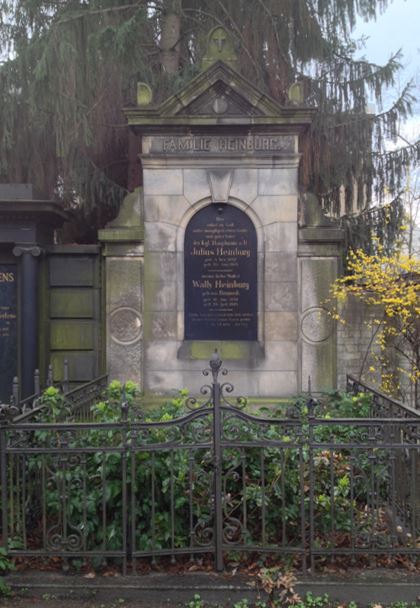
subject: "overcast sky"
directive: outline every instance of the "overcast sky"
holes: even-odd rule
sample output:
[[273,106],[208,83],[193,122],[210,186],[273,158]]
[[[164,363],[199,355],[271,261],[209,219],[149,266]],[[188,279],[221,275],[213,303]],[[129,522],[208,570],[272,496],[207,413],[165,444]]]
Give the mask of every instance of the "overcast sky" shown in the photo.
[[[409,79],[414,79],[416,86],[415,94],[420,99],[420,0],[393,0],[383,14],[375,21],[366,22],[360,20],[355,31],[355,38],[364,35],[369,37],[365,49],[361,51],[370,61],[380,64],[385,63],[391,55],[401,48],[404,54],[403,58],[404,68],[399,86],[401,89]],[[416,114],[420,119],[420,100],[415,107]]]

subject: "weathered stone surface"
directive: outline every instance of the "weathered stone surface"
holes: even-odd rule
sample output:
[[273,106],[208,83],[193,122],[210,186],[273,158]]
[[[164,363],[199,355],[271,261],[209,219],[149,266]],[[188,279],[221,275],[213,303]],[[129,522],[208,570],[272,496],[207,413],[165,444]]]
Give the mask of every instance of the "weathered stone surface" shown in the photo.
[[265,335],[266,339],[277,341],[282,340],[290,341],[297,340],[298,332],[297,314],[290,312],[265,312]]
[[267,252],[265,256],[265,281],[297,281],[297,267],[298,269],[297,259],[295,253],[282,251],[280,252]]
[[183,193],[186,199],[192,204],[202,200],[211,196],[210,187],[205,169],[183,169],[184,181],[184,189]]
[[256,368],[264,358],[264,349],[260,343],[255,341],[215,340],[194,340],[190,341],[182,341],[178,353],[178,358],[189,361],[194,361],[199,360],[207,363],[211,358],[216,350],[223,361],[229,361],[229,365],[233,362],[235,369],[248,369],[249,367]]
[[328,298],[330,286],[336,277],[337,269],[337,262],[336,258],[325,258],[317,259],[305,258],[301,260],[301,276],[302,286],[306,286],[302,291],[301,310],[303,312],[310,307],[319,306],[324,300]]
[[300,333],[302,340],[302,370],[301,374],[302,390],[307,386],[308,379],[310,376],[312,389],[316,391],[333,390],[336,385],[336,339],[334,325],[325,308],[325,301],[328,297],[330,285],[336,277],[337,267],[337,258],[322,257],[317,259],[305,258],[300,259],[301,273],[301,304]]
[[179,344],[176,340],[170,339],[163,339],[159,340],[152,340],[145,342],[145,354],[148,370],[155,371],[176,371],[179,367],[179,362],[177,358],[177,353]]
[[177,340],[177,313],[173,311],[155,311],[152,313],[145,313],[144,318],[144,323],[145,329],[144,336],[146,340]]
[[144,191],[145,195],[183,195],[183,179],[182,170],[176,169],[149,169],[144,172]]
[[272,371],[297,371],[298,367],[298,350],[296,341],[274,341],[270,340],[265,343],[265,358],[260,363],[258,367],[259,370]]
[[264,225],[276,222],[297,222],[297,196],[259,196],[251,203],[252,210],[256,213],[260,220]]
[[176,225],[162,222],[145,222],[146,244],[147,250],[150,252],[172,252],[176,252],[176,242],[178,229]]
[[298,308],[298,290],[296,282],[267,282],[265,284],[265,309],[268,311],[284,311],[297,312]]
[[234,168],[233,180],[230,192],[230,196],[246,203],[251,204],[258,194],[258,182],[257,178],[258,174],[258,169],[248,169]]
[[148,251],[146,256],[145,267],[145,281],[167,281],[169,282],[176,281],[177,259],[177,254],[172,252],[150,252]]
[[142,334],[143,326],[142,317],[139,311],[134,308],[123,306],[115,307],[109,316],[109,334],[112,341],[122,346],[130,346],[140,340]]
[[331,317],[326,309],[320,306],[318,307],[313,307],[306,310],[301,317],[301,329],[302,335],[306,341],[316,343],[322,342],[328,339],[331,335],[334,329],[334,325]]
[[225,169],[221,168],[207,169],[207,177],[210,188],[212,200],[213,203],[221,202],[228,203],[232,182],[233,174],[233,170],[230,168]]
[[171,394],[176,395],[180,389],[184,387],[183,375],[182,371],[154,371],[150,370],[147,374],[146,379],[146,390],[158,394]]
[[141,288],[142,276],[142,258],[133,258],[109,257],[107,260],[107,307],[112,308],[119,306],[128,306],[132,308],[142,308],[142,292]]
[[297,176],[297,170],[294,168],[285,168],[264,169],[259,169],[258,180],[258,191],[259,195],[286,195],[293,194],[297,195],[298,191]]
[[167,280],[165,281],[145,281],[144,287],[145,291],[145,308],[146,312],[157,311],[164,311],[171,312],[176,311],[176,304],[177,282]]
[[141,188],[137,188],[134,192],[129,193],[124,199],[122,203],[117,217],[112,221],[107,224],[107,229],[120,228],[132,228],[142,226],[142,200],[143,192]]
[[258,391],[256,394],[261,397],[273,397],[281,395],[295,395],[298,391],[297,372],[293,371],[274,371],[268,372],[260,372],[258,375]]
[[307,390],[310,377],[311,389],[315,391],[329,391],[334,389],[336,384],[336,350],[334,342],[331,339],[318,344],[310,344],[305,341],[302,341],[301,349],[302,353],[302,369],[301,374],[302,390]]
[[142,291],[143,257],[140,255],[127,257],[106,257],[107,298],[106,302],[107,320],[107,365],[110,377],[124,381],[131,380],[142,386],[142,350],[143,316],[143,295]]
[[297,222],[283,222],[281,223],[275,223],[267,225],[264,229],[265,237],[265,248],[267,253],[278,251],[297,251]]
[[187,199],[183,196],[145,195],[144,206],[145,220],[148,222],[159,222],[170,223],[178,226],[184,215],[189,209],[191,205]]

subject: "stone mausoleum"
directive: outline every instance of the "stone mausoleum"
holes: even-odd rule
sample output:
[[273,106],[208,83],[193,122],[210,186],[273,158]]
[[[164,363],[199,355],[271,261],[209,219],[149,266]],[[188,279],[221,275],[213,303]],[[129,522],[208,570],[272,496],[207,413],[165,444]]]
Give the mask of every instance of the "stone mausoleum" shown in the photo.
[[[339,273],[343,234],[322,212],[315,197],[299,191],[300,136],[309,129],[316,110],[304,105],[298,84],[291,88],[289,105],[282,106],[244,79],[235,68],[235,57],[225,30],[216,27],[209,36],[209,48],[200,73],[181,91],[157,105],[147,84],[138,84],[138,106],[125,109],[128,125],[139,145],[143,185],[126,197],[117,218],[100,231],[97,246],[56,246],[49,235],[31,234],[29,246],[38,247],[36,308],[38,347],[27,365],[19,318],[25,309],[25,248],[20,256],[21,232],[0,231],[0,277],[14,271],[19,288],[12,296],[0,296],[0,341],[18,343],[14,374],[37,363],[42,368],[51,360],[55,376],[59,381],[64,359],[69,361],[70,382],[81,383],[107,370],[112,378],[137,381],[146,392],[164,394],[183,387],[197,391],[202,381],[199,373],[216,347],[239,393],[263,397],[289,395],[307,389],[309,377],[313,391],[333,389],[337,384],[337,334],[324,304],[330,284]],[[12,339],[1,314],[15,310],[18,326]],[[65,220],[56,207],[45,209],[51,230]],[[2,367],[10,364],[0,357]]]

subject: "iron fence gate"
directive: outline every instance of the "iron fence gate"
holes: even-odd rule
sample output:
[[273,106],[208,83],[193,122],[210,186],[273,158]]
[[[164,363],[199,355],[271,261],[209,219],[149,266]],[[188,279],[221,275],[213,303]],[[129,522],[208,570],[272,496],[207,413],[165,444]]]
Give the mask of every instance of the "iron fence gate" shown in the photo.
[[0,437],[2,544],[11,556],[53,557],[120,561],[125,573],[129,563],[135,573],[138,559],[213,554],[217,571],[223,569],[225,553],[271,553],[290,557],[304,569],[320,556],[402,554],[419,557],[419,458],[420,418],[407,411],[396,418],[332,418],[318,415],[317,403],[312,397],[288,410],[286,417],[258,417],[245,412],[245,399],[232,399],[233,385],[219,380],[225,373],[216,354],[205,372],[210,381],[202,389],[203,400],[187,399],[188,413],[179,418],[151,422],[135,419],[124,400],[113,422],[46,422],[27,415],[10,418],[11,411],[3,407]]

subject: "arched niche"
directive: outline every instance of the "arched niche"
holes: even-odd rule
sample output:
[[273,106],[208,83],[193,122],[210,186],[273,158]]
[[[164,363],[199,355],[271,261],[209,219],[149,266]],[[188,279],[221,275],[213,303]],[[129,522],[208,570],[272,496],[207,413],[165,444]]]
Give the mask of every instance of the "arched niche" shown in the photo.
[[233,340],[256,341],[258,334],[257,241],[255,228],[249,217],[242,211],[233,205],[224,203],[213,203],[197,211],[186,226],[184,246],[184,314],[185,340]]

